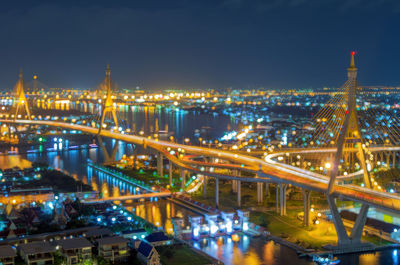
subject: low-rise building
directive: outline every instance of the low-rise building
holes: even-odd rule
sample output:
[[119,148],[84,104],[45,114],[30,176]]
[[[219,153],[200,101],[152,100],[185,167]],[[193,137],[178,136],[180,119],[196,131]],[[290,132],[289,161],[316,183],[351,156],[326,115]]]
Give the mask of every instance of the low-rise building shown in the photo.
[[113,236],[114,234],[110,229],[106,228],[99,228],[97,229],[93,229],[88,231],[83,234],[84,237],[92,241],[92,242],[96,242],[94,241],[101,238]]
[[145,229],[138,229],[134,230],[121,232],[123,233],[120,235],[126,238],[135,240],[140,239],[138,240],[143,240],[148,234]]
[[129,256],[129,248],[128,246],[129,240],[123,237],[117,236],[113,236],[115,237],[106,237],[98,239],[96,241],[97,246],[98,250],[98,255],[103,257],[103,258],[112,262],[119,261],[126,261]]
[[0,246],[0,264],[5,265],[12,265],[16,264],[14,262],[15,257],[17,256],[16,251],[14,248],[8,245],[2,245],[4,246]]
[[92,252],[93,244],[85,238],[68,238],[70,239],[66,239],[58,240],[56,242],[57,247],[58,246],[60,251],[62,254],[66,259],[67,263],[66,262],[67,265],[76,264],[84,260],[89,260],[92,256]]
[[161,265],[159,255],[155,248],[150,244],[146,242],[142,241],[141,241],[138,248],[137,249],[137,253],[138,251],[137,257],[143,264],[150,265]]
[[54,257],[53,255],[55,251],[55,247],[48,242],[30,242],[32,243],[23,244],[18,247],[21,256],[26,263],[26,264],[30,265],[43,264],[54,264]]
[[164,233],[165,232],[159,231],[161,232],[156,232],[149,235],[145,237],[145,240],[153,246],[169,245],[171,241]]

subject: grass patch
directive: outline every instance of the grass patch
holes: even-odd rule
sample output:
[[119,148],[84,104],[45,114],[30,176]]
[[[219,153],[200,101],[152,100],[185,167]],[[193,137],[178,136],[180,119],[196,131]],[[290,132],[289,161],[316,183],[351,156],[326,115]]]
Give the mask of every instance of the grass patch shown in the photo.
[[[250,221],[261,226],[265,226],[271,234],[282,238],[305,248],[309,248],[322,250],[324,245],[330,244],[333,245],[337,244],[337,237],[335,228],[333,223],[327,221],[319,218],[320,223],[317,225],[311,225],[308,227],[304,227],[302,221],[296,218],[298,211],[288,210],[287,216],[280,216],[273,212],[264,212],[254,211],[250,212]],[[363,236],[361,240],[372,243],[376,245],[386,245],[391,243],[375,236]]]
[[146,184],[151,186],[158,185],[169,189],[174,192],[175,191],[179,191],[181,187],[181,180],[179,175],[175,171],[173,175],[172,187],[166,187],[169,186],[169,178],[168,174],[164,174],[164,176],[159,176],[156,170],[148,169],[142,169],[124,168],[120,168],[116,166],[108,166],[109,168],[120,172],[130,178],[142,181]]
[[160,256],[161,263],[164,265],[173,265],[177,264],[184,265],[203,265],[210,264],[213,262],[205,256],[198,253],[188,246],[183,244],[176,244],[178,245],[166,246],[161,246],[156,248]]

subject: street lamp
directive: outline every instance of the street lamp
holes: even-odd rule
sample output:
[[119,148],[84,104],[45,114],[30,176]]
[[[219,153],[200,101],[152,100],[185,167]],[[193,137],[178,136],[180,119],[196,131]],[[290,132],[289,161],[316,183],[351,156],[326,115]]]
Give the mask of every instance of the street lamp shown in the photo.
[[325,167],[328,171],[331,167],[331,164],[328,162],[326,164],[325,162]]

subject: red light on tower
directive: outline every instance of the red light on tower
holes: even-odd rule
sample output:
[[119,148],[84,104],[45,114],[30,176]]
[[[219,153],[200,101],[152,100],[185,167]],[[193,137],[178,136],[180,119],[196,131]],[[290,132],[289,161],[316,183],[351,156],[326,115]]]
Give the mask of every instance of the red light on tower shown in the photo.
[[354,50],[353,52],[352,50],[351,55],[354,56],[356,52]]

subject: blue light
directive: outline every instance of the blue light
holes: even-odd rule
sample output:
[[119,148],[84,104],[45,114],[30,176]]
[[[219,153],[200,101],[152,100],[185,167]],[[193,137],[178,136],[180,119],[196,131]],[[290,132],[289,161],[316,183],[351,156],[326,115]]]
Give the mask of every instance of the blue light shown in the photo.
[[196,239],[199,235],[199,228],[197,227],[196,226],[193,230],[193,235]]
[[243,225],[243,231],[247,231],[249,229],[248,224],[248,222],[244,222]]
[[212,224],[210,228],[210,231],[213,236],[218,230],[218,227],[214,224]]

